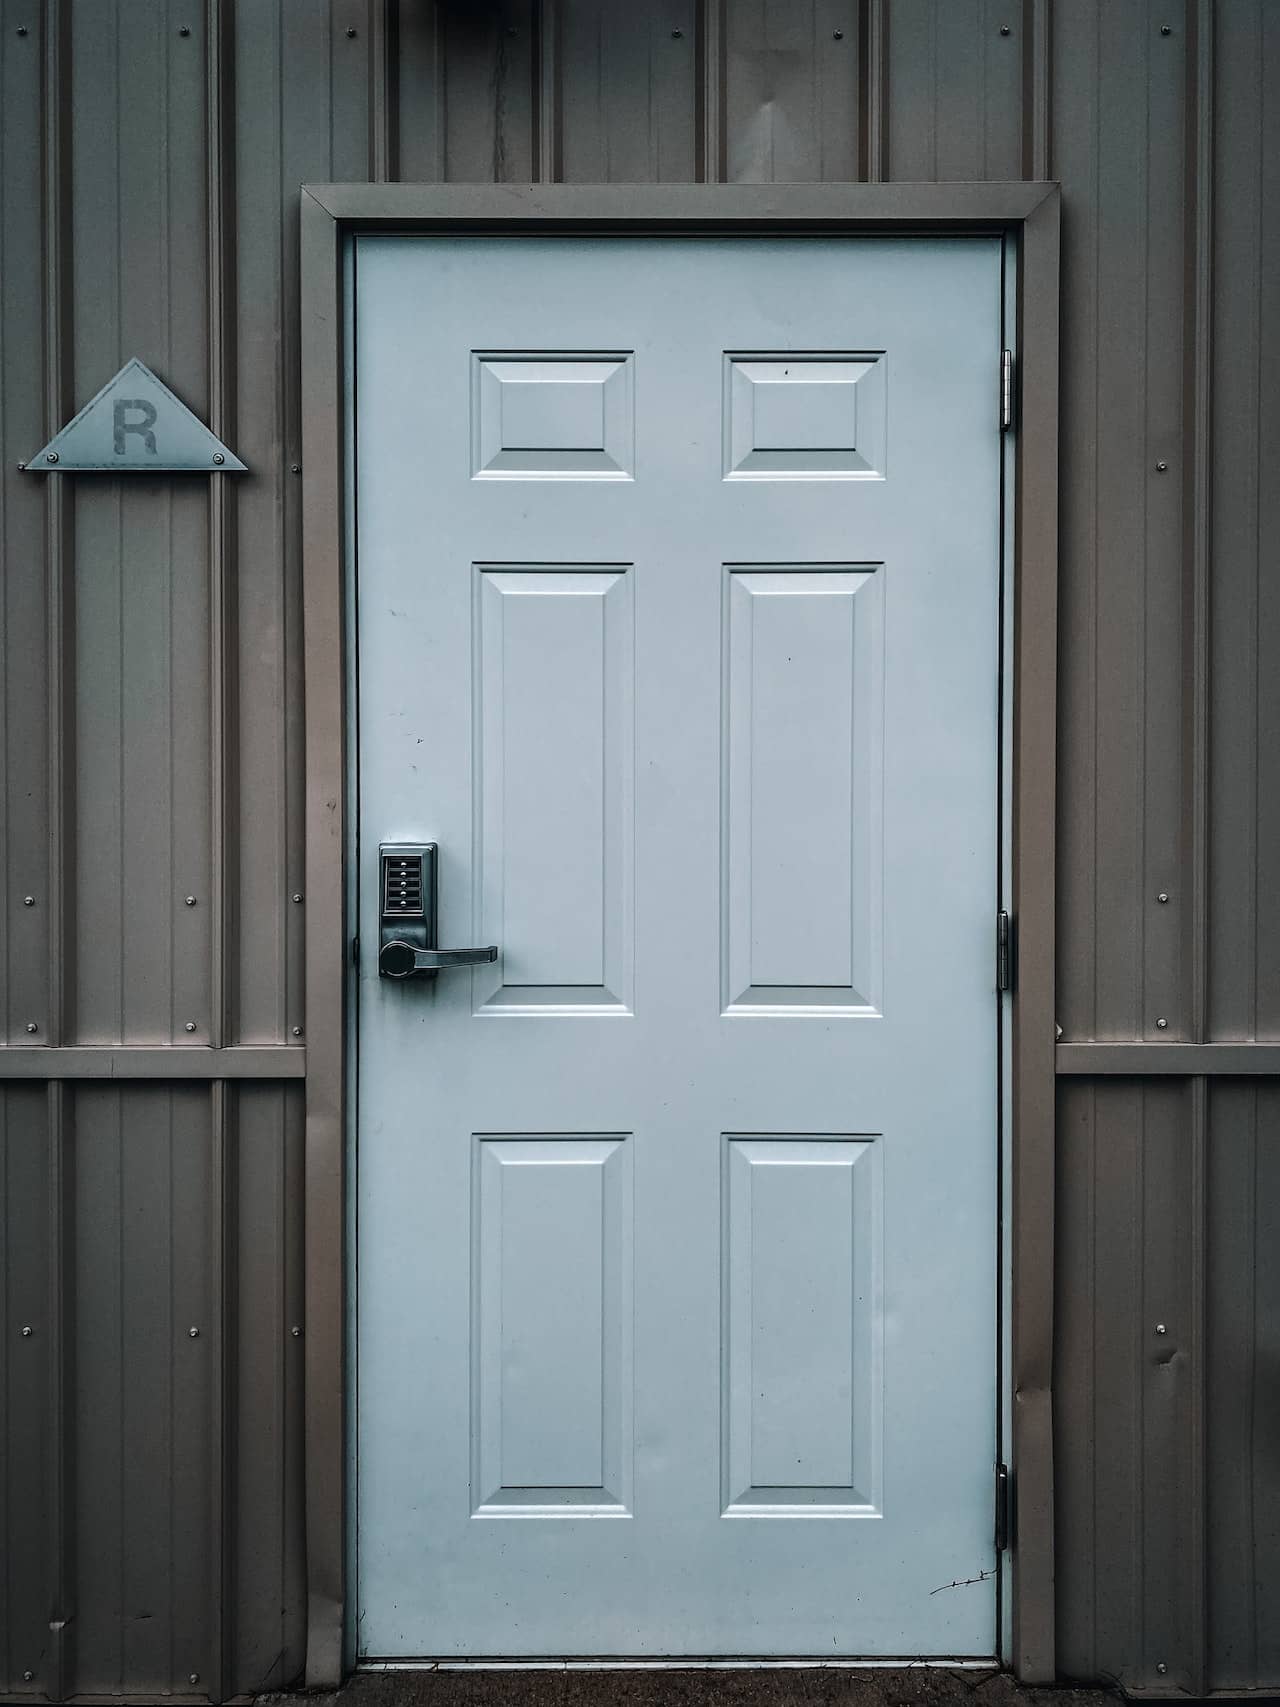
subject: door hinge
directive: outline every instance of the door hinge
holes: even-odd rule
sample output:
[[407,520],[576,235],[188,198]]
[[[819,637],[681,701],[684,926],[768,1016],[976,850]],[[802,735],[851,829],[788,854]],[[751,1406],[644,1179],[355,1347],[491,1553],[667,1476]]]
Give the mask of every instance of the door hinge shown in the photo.
[[995,1498],[994,1541],[997,1554],[1007,1550],[1011,1543],[1011,1481],[1008,1467],[1002,1463],[995,1465]]
[[1010,914],[1001,908],[997,914],[996,988],[1000,992],[1012,991],[1015,972],[1015,951],[1013,923]]
[[1001,353],[1000,402],[1000,431],[1007,431],[1012,428],[1013,420],[1013,353],[1007,347]]

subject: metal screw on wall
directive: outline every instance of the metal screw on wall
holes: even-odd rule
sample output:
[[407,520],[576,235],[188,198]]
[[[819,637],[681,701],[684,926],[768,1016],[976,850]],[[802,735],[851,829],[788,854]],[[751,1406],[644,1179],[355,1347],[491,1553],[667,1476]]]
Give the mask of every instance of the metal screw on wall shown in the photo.
[[34,1674],[31,1670],[24,1670],[23,1675],[23,1680],[29,1682],[33,1680]]
[[843,39],[844,31],[837,29],[833,31],[833,39],[838,41]]
[[189,37],[191,33],[190,26],[183,26],[178,30],[181,37]]
[[1157,1673],[1163,1675],[1167,1673],[1168,1667],[1165,1662],[1158,1662],[1156,1666]]
[[1167,472],[1169,466],[1167,461],[1161,460],[1156,463],[1156,471],[1163,474]]
[[187,895],[185,898],[185,905],[190,908],[197,906],[197,897],[194,895]]
[[26,907],[33,907],[35,904],[35,897],[32,895],[25,895],[23,898],[23,905]]
[[295,892],[291,898],[294,904],[301,904],[304,898],[301,892]]
[[1163,1336],[1167,1334],[1167,1326],[1163,1323],[1158,1323],[1155,1327],[1155,1334],[1158,1336]]
[[22,1337],[27,1338],[32,1337],[33,1333],[32,1327],[28,1325],[24,1325],[21,1330]]
[[197,1029],[196,1023],[192,1021],[185,1022],[184,1030],[189,1033],[194,1033]]
[[193,1686],[199,1682],[199,1675],[196,1671],[189,1674],[189,1681]]
[[293,463],[291,466],[291,472],[296,475],[301,474],[301,465],[297,463]]
[[304,1034],[301,1026],[294,1026],[292,1029],[292,1035],[295,1037],[300,1037]]
[[[1167,37],[1172,34],[1172,28],[1168,25],[1163,25],[1161,28],[1161,35]],[[1162,1667],[1157,1669],[1165,1669]]]
[[1168,903],[1170,899],[1169,892],[1163,890],[1158,893],[1157,898],[1158,903],[1163,905]]
[[192,1325],[189,1329],[189,1337],[192,1339],[197,1339],[200,1335],[200,1327]]
[[59,460],[59,453],[51,451],[46,453],[46,461],[50,463],[57,463]]
[[1008,37],[1011,33],[1011,28],[1007,25],[1002,25],[1000,28],[1000,35],[1003,37]]
[[1157,1029],[1165,1030],[1168,1026],[1168,1022],[1167,1018],[1159,1017],[1156,1022]]
[[31,1021],[26,1024],[25,1028],[27,1035],[32,1035],[37,1033],[39,1029],[37,1022]]
[[679,28],[671,30],[671,37],[676,40],[681,39],[683,35],[683,31]]
[[298,1338],[302,1337],[302,1328],[298,1325],[293,1325],[290,1330],[292,1337]]
[[[28,34],[28,30],[27,26],[18,26],[16,32],[19,37],[24,37]],[[29,1677],[31,1674],[25,1674]]]
[[225,456],[220,451],[213,454],[212,460],[215,465],[222,465],[225,461]]
[[348,27],[345,33],[348,38],[355,38],[357,34],[357,31],[355,27]]

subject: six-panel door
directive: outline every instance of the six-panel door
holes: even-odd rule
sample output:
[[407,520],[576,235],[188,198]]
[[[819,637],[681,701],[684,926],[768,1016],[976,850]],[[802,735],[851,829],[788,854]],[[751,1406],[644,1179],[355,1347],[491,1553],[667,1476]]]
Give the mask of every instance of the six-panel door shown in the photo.
[[499,943],[497,964],[392,985],[364,954],[359,989],[358,1256],[358,1636],[364,1655],[980,1655],[995,1647],[991,1492],[996,1410],[996,995],[999,245],[993,240],[382,238],[357,245],[355,379],[361,938],[376,941],[378,841],[439,843],[441,944]]

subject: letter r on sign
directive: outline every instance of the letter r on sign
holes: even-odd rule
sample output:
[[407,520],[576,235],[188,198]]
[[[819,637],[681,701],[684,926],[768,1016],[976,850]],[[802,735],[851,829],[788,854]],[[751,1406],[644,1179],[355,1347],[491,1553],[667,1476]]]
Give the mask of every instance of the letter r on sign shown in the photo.
[[[129,432],[142,435],[145,450],[152,455],[157,453],[155,434],[151,430],[157,420],[157,412],[153,405],[144,399],[117,399],[114,404],[114,453],[122,456],[125,452],[125,437]],[[133,420],[127,418],[127,411],[138,411],[141,418]]]

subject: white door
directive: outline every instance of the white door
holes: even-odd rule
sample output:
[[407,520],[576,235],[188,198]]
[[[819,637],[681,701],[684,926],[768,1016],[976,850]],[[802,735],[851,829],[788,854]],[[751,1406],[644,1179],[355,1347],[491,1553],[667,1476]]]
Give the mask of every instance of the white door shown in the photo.
[[[364,1655],[991,1655],[995,1643],[992,1500],[996,1418],[997,1001],[993,976],[997,859],[1000,250],[996,240],[390,238],[359,241],[355,268],[359,766],[358,1645]],[[396,981],[379,977],[380,842],[439,847],[439,945],[499,945],[496,963]]]

